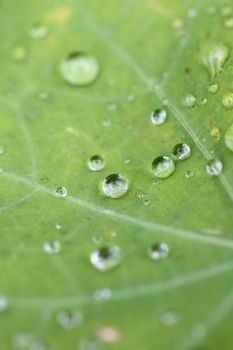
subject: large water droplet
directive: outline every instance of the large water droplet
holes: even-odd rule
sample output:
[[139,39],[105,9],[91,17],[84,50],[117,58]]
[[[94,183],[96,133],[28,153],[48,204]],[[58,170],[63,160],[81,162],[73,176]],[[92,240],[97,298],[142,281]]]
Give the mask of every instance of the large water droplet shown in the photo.
[[157,109],[151,113],[151,119],[152,123],[156,125],[160,125],[164,123],[167,117],[167,113],[166,110],[162,109]]
[[233,123],[227,130],[225,136],[225,143],[229,150],[233,151]]
[[67,189],[64,187],[58,187],[56,191],[56,196],[59,197],[66,197],[67,195]]
[[173,148],[173,156],[178,160],[184,160],[190,157],[191,153],[191,149],[190,148],[187,144],[179,143],[180,144],[176,144]]
[[152,246],[149,250],[149,254],[152,259],[155,260],[162,260],[167,258],[169,253],[169,248],[167,244],[162,242],[163,243],[157,243],[153,245]]
[[220,43],[213,42],[209,42],[202,46],[200,56],[201,60],[203,64],[208,70],[211,74],[212,78],[218,75],[222,70],[222,68],[225,62],[229,55],[229,49],[224,44]]
[[44,245],[44,251],[49,254],[53,254],[58,253],[60,252],[61,246],[60,242],[55,240],[56,241],[49,242],[45,242]]
[[213,94],[217,93],[219,88],[218,84],[212,84],[208,87],[208,91],[212,94]]
[[166,156],[160,156],[156,158],[155,158],[153,162],[152,163],[152,168],[156,177],[161,178],[166,178],[170,176],[175,170],[175,166],[173,160]]
[[206,165],[206,170],[208,174],[213,176],[217,176],[221,173],[223,166],[221,161],[217,159],[211,159],[211,161],[210,159]]
[[77,327],[80,326],[83,321],[83,316],[80,312],[62,311],[63,312],[59,312],[57,316],[57,320],[58,322],[64,329],[69,330]]
[[101,171],[104,167],[105,163],[104,165],[104,160],[102,156],[98,155],[95,155],[91,157],[88,162],[88,166],[90,170],[95,171]]
[[118,174],[110,174],[112,175],[108,175],[104,180],[102,186],[103,191],[108,197],[116,199],[122,197],[128,190],[128,184],[126,180],[122,175]]
[[30,38],[36,39],[40,39],[45,38],[48,34],[48,27],[40,23],[37,23],[33,25],[29,32],[29,35],[32,37]]
[[222,103],[224,107],[230,110],[233,108],[233,93],[229,92],[227,93],[225,93],[222,98]]
[[85,53],[78,52],[74,52],[69,55],[62,63],[60,68],[63,76],[66,81],[72,85],[80,86],[84,85],[88,85],[95,81],[98,75],[99,71],[99,66],[97,60],[92,56]]
[[197,100],[196,97],[191,94],[188,94],[184,97],[183,102],[186,107],[193,108],[196,104]]
[[121,251],[119,247],[117,246],[113,246],[111,247],[103,247],[93,252],[90,257],[90,260],[93,266],[100,271],[105,272],[109,271],[116,267],[120,264],[121,260]]

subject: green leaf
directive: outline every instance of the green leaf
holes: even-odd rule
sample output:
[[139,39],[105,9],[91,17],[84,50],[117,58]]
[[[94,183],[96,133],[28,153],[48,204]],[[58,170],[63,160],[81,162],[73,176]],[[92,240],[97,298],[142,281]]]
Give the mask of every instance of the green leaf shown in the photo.
[[[0,6],[1,30],[0,47],[1,96],[0,165],[1,235],[0,256],[1,272],[0,295],[0,321],[1,349],[57,349],[160,349],[232,349],[233,289],[231,278],[233,267],[232,207],[233,195],[233,170],[232,153],[225,144],[224,135],[233,122],[231,106],[233,64],[232,57],[232,7],[223,1],[120,0],[14,1],[2,0]],[[167,178],[157,179],[152,169],[153,159],[163,156],[172,157],[173,147],[183,142],[191,148],[191,156],[184,160],[175,160],[175,171],[166,173]],[[71,55],[88,57],[93,70],[86,76],[66,80],[60,65]],[[120,174],[124,182],[120,198],[110,199],[102,189],[104,179],[112,174]],[[107,259],[111,247],[116,260],[108,262],[105,272],[97,270],[90,260],[91,254],[99,249]],[[217,176],[212,176],[206,172],[206,164],[213,158],[221,161],[224,170]],[[160,125],[152,124],[151,112],[163,108],[168,113],[165,122]],[[100,154],[105,166],[99,171],[91,171],[88,166],[89,158]],[[163,259],[153,260],[149,254],[151,247],[158,248],[159,243],[164,243]],[[218,88],[208,88],[212,84],[218,84]]]

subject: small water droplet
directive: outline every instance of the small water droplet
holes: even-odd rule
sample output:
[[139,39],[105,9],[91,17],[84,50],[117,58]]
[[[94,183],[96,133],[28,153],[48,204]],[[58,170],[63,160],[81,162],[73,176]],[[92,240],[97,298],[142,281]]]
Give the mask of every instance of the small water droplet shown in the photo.
[[33,25],[29,32],[30,37],[34,39],[40,39],[45,38],[48,34],[48,27],[40,23],[37,23]]
[[27,56],[27,51],[26,49],[23,45],[19,44],[18,44],[14,47],[13,52],[13,59],[17,61],[21,61],[25,60]]
[[233,151],[233,123],[227,130],[225,136],[225,143],[228,149],[232,151]]
[[62,226],[61,224],[56,224],[55,227],[57,230],[61,230]]
[[147,199],[145,199],[143,203],[144,203],[145,206],[149,206],[150,205],[150,201]]
[[127,101],[130,102],[134,101],[135,97],[133,94],[129,94],[127,97]]
[[217,93],[219,88],[218,84],[212,84],[208,87],[208,91],[212,94],[213,94]]
[[103,122],[103,126],[106,127],[110,127],[111,125],[111,119],[104,119]]
[[2,146],[0,146],[0,155],[3,155],[5,150],[4,151],[4,147]]
[[229,17],[225,19],[224,22],[224,26],[227,28],[233,28],[233,17]]
[[112,102],[108,104],[107,108],[108,110],[113,112],[114,111],[117,109],[117,103]]
[[210,73],[212,77],[212,78],[218,75],[222,70],[222,68],[225,62],[229,55],[229,49],[224,44],[220,43],[213,42],[209,42],[202,46],[200,54],[201,61],[203,65],[207,68]]
[[229,92],[227,93],[225,93],[222,98],[222,103],[225,108],[231,110],[233,107],[233,93]]
[[180,144],[176,144],[173,148],[173,156],[178,160],[184,160],[190,157],[191,153],[191,149],[190,148],[187,144],[179,143]]
[[99,66],[97,60],[92,56],[85,53],[79,52],[74,52],[69,55],[62,63],[60,68],[64,79],[71,85],[82,86],[89,85],[95,81],[98,75],[99,71]]
[[204,326],[205,325],[198,324],[200,325],[197,325],[193,328],[191,334],[192,332],[192,337],[197,339],[201,339],[205,336],[206,332],[206,330]]
[[114,246],[110,247],[103,247],[91,253],[90,260],[93,266],[100,271],[105,272],[109,271],[113,269],[119,265],[121,261],[121,251],[119,247],[118,246]]
[[173,310],[168,310],[164,312],[161,317],[161,323],[166,326],[171,327],[169,326],[173,326],[178,323],[179,318],[177,313]]
[[88,162],[88,166],[91,171],[101,171],[103,169],[105,165],[103,157],[99,155],[95,155],[91,157]]
[[67,195],[67,189],[64,187],[58,187],[56,191],[56,196],[59,197],[66,197]]
[[198,14],[197,10],[193,8],[192,8],[188,10],[187,14],[189,18],[195,18]]
[[211,161],[210,159],[206,165],[206,170],[208,174],[213,176],[217,176],[221,173],[223,166],[221,161],[217,159],[211,159]]
[[138,190],[136,193],[137,200],[138,198],[140,200],[145,198],[146,197],[146,193],[141,190]]
[[119,198],[126,194],[126,193],[128,190],[128,184],[126,180],[122,175],[118,174],[110,174],[112,175],[108,175],[104,180],[102,186],[103,191],[108,197],[116,199],[117,198]]
[[14,334],[12,338],[12,344],[14,348],[19,349],[30,349],[29,347],[32,342],[33,338],[33,336],[29,333],[23,332],[19,332],[15,334]]
[[115,343],[119,341],[121,337],[120,334],[120,332],[115,328],[108,326],[102,326],[97,330],[96,334],[99,339],[105,343]]
[[217,126],[213,126],[210,130],[210,134],[213,138],[215,142],[218,142],[220,139],[221,138],[221,134],[220,130]]
[[169,253],[169,248],[167,244],[162,242],[163,243],[157,243],[152,245],[149,250],[149,254],[152,259],[157,261],[158,260],[162,260],[167,258]]
[[203,97],[201,99],[201,103],[202,105],[206,105],[208,102],[207,98]]
[[126,158],[124,161],[125,164],[130,164],[131,163],[131,159],[130,158]]
[[193,177],[193,175],[194,175],[192,171],[188,171],[185,173],[185,177],[188,178]]
[[65,329],[68,330],[73,329],[81,325],[83,321],[83,316],[80,312],[62,311],[58,313],[57,318],[58,323]]
[[173,160],[166,156],[160,156],[156,158],[155,158],[153,162],[152,163],[152,168],[156,177],[161,178],[166,178],[173,174],[173,173],[175,170],[175,166]]
[[111,289],[107,288],[102,288],[104,289],[96,290],[94,294],[94,298],[97,300],[110,299],[112,297],[112,293]]
[[2,312],[6,310],[8,305],[6,297],[4,295],[0,295],[0,312]]
[[186,95],[183,100],[184,105],[187,107],[191,108],[195,107],[197,101],[196,97],[191,94],[186,94]]
[[55,254],[60,252],[61,246],[60,242],[55,240],[56,241],[49,242],[45,242],[44,245],[44,251],[49,254]]
[[160,125],[164,123],[167,118],[167,114],[166,110],[162,109],[157,109],[151,113],[151,119],[152,123],[156,125]]

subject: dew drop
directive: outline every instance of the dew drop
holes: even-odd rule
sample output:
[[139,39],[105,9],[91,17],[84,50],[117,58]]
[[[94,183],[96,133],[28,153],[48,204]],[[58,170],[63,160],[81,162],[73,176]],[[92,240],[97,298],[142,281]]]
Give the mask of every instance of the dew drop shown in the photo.
[[98,270],[104,272],[110,271],[119,265],[121,261],[121,251],[119,247],[117,246],[113,246],[109,247],[103,247],[91,253],[90,260],[93,266]]
[[57,230],[61,230],[62,226],[61,224],[56,224],[55,227]]
[[167,118],[167,114],[166,110],[162,109],[157,109],[151,113],[151,119],[152,123],[156,125],[160,125],[164,123]]
[[37,23],[33,25],[29,32],[30,37],[34,39],[40,39],[45,38],[48,34],[48,27],[40,23]]
[[112,293],[111,289],[107,288],[102,288],[104,289],[96,290],[94,294],[94,298],[97,300],[110,299],[112,297]]
[[188,178],[193,177],[193,175],[194,175],[192,171],[188,171],[185,173],[185,177]]
[[4,295],[0,295],[0,312],[2,312],[6,310],[8,305],[6,297]]
[[104,167],[105,166],[103,157],[99,155],[95,155],[91,157],[88,162],[88,166],[91,171],[101,171]]
[[67,195],[67,189],[64,187],[58,187],[56,191],[56,196],[59,197],[66,197]]
[[119,332],[118,329],[108,326],[102,326],[97,330],[96,334],[99,339],[105,343],[115,343],[119,341],[121,337]]
[[112,175],[108,175],[104,180],[102,186],[103,191],[108,197],[116,199],[121,197],[127,193],[128,189],[128,184],[126,180],[122,175],[118,174],[110,174]]
[[80,312],[62,311],[58,313],[57,317],[57,321],[60,325],[63,328],[67,330],[73,329],[80,326],[82,324],[83,320],[83,316]]
[[225,143],[228,149],[232,151],[233,153],[233,123],[227,130],[225,136]]
[[225,108],[229,110],[231,110],[233,107],[233,93],[229,92],[227,93],[225,93],[222,98],[222,103]]
[[217,93],[219,88],[218,84],[212,84],[208,87],[208,91],[212,94],[213,94]]
[[183,100],[183,104],[187,107],[192,108],[196,105],[197,100],[196,97],[191,94],[187,94],[184,98]]
[[130,158],[126,158],[124,161],[124,163],[128,165],[129,164],[131,163],[131,159]]
[[94,82],[98,76],[99,70],[99,66],[97,60],[92,56],[88,54],[80,52],[72,52],[62,63],[60,68],[64,79],[71,85],[82,86],[88,85]]
[[45,242],[44,245],[44,251],[48,254],[55,254],[60,252],[61,246],[60,242],[55,240],[56,241],[49,242]]
[[218,142],[219,141],[221,137],[221,133],[219,128],[216,126],[212,127],[210,130],[210,134],[213,138],[215,142]]
[[27,51],[26,49],[23,45],[19,44],[18,44],[14,47],[13,52],[13,59],[17,61],[21,61],[25,60],[27,56]]
[[229,55],[229,49],[225,45],[221,43],[209,42],[202,46],[200,54],[201,61],[203,65],[207,68],[210,73],[212,77],[218,76],[221,71],[224,64]]
[[225,19],[224,22],[224,26],[227,28],[233,28],[233,17],[229,17]]
[[155,158],[153,162],[152,163],[152,168],[156,177],[161,178],[166,178],[173,174],[173,173],[175,170],[175,166],[173,160],[166,156],[160,156],[156,158]]
[[178,160],[184,160],[190,157],[191,153],[191,149],[190,148],[187,144],[179,143],[180,144],[176,144],[173,148],[173,156]]
[[158,260],[162,260],[167,258],[169,253],[169,248],[167,244],[162,242],[163,243],[157,243],[151,246],[151,248],[149,250],[149,254],[152,259],[157,261]]
[[171,310],[168,310],[164,312],[161,317],[161,323],[165,326],[169,326],[167,327],[173,326],[177,323],[179,319],[178,315],[175,311]]
[[202,105],[206,105],[208,102],[207,98],[203,97],[201,99],[201,103]]
[[104,119],[102,123],[103,123],[103,125],[105,128],[110,127],[112,122],[111,123],[111,119]]
[[146,193],[144,191],[140,190],[139,189],[136,193],[137,200],[138,199],[140,200],[145,199],[146,195]]
[[211,159],[206,165],[206,170],[209,175],[213,176],[217,176],[221,173],[223,166],[221,161],[217,159]]

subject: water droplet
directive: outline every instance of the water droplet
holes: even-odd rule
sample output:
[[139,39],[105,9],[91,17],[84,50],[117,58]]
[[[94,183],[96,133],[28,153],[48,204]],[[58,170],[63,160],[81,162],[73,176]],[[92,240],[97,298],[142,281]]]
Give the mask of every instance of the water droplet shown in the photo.
[[101,171],[104,167],[105,165],[103,157],[99,155],[95,155],[91,157],[88,162],[88,166],[90,170],[95,171]]
[[201,103],[202,105],[206,105],[208,102],[207,98],[203,97],[201,99]]
[[121,252],[119,247],[117,246],[113,246],[111,247],[103,247],[93,252],[90,257],[90,260],[93,266],[100,271],[105,272],[109,271],[116,267],[120,264],[121,260]]
[[8,305],[7,302],[7,300],[5,296],[4,295],[0,295],[0,312],[2,312],[6,310]]
[[2,146],[0,146],[0,155],[3,155],[4,153],[4,147]]
[[95,81],[98,75],[99,71],[99,66],[97,60],[92,56],[84,53],[78,52],[74,52],[69,55],[61,64],[61,72],[65,80],[72,85],[81,86],[88,85]]
[[190,148],[187,144],[179,143],[180,144],[176,144],[173,148],[173,156],[178,160],[184,160],[190,157],[191,153],[191,149]]
[[44,245],[44,251],[49,254],[53,254],[58,253],[60,252],[61,246],[60,242],[55,240],[56,241],[49,242],[45,242]]
[[206,334],[206,330],[204,326],[205,325],[198,324],[200,325],[196,325],[192,330],[192,337],[198,339],[202,339]]
[[145,206],[149,206],[150,204],[150,202],[147,198],[146,200],[145,198],[144,203]]
[[166,326],[170,326],[169,327],[174,325],[178,322],[179,318],[178,315],[175,311],[171,310],[168,310],[162,314],[161,319],[161,323]]
[[212,127],[210,130],[210,134],[213,138],[215,142],[218,142],[219,141],[221,137],[221,133],[219,128],[216,126]]
[[204,45],[201,49],[200,57],[201,59],[202,64],[207,68],[210,73],[212,77],[212,78],[218,75],[222,70],[222,68],[225,62],[229,55],[229,49],[224,44],[220,43],[209,42]]
[[193,18],[197,16],[198,14],[197,10],[193,8],[192,8],[190,9],[189,9],[187,13],[188,17]]
[[104,180],[102,186],[103,191],[108,197],[116,199],[117,198],[119,198],[126,194],[126,193],[128,190],[128,184],[126,180],[122,175],[118,174],[110,174],[112,175],[108,175]]
[[217,93],[219,88],[218,84],[212,84],[208,87],[208,91],[212,94],[213,94]]
[[229,17],[225,19],[224,22],[224,26],[227,28],[233,28],[233,17]]
[[110,127],[111,125],[111,119],[104,119],[103,122],[103,126],[106,127]]
[[62,226],[61,224],[56,224],[55,226],[57,230],[61,230]]
[[229,150],[233,151],[233,123],[227,130],[225,136],[225,143]]
[[30,38],[36,39],[40,39],[45,38],[48,34],[48,27],[40,23],[37,23],[33,25],[29,32],[29,35],[32,37]]
[[126,158],[124,161],[125,164],[130,164],[131,163],[131,159],[130,158]]
[[227,93],[225,93],[222,98],[222,103],[224,107],[230,110],[233,108],[233,93],[229,92]]
[[102,326],[97,330],[96,334],[100,340],[104,342],[105,343],[115,343],[119,341],[121,337],[120,334],[120,332],[115,328],[108,326]]
[[173,174],[173,173],[175,170],[175,166],[173,160],[166,156],[160,156],[156,158],[155,158],[153,162],[152,163],[152,168],[156,177],[161,178],[166,178]]
[[18,61],[22,61],[26,59],[27,55],[27,51],[25,47],[23,45],[19,44],[18,44],[14,47],[13,52],[13,56],[14,60]]
[[152,246],[149,250],[149,254],[152,259],[157,261],[158,260],[162,260],[167,258],[168,257],[169,249],[168,245],[165,243],[157,243],[153,245]]
[[211,161],[210,159],[206,165],[206,170],[208,174],[213,176],[217,176],[221,173],[223,166],[221,161],[217,159],[211,159]]
[[185,177],[188,178],[193,177],[193,175],[194,175],[192,171],[188,171],[185,173]]
[[58,323],[65,329],[68,330],[73,329],[81,325],[83,321],[83,315],[79,312],[63,311],[58,313],[57,318]]
[[152,123],[156,125],[160,125],[164,123],[167,118],[167,114],[166,110],[162,109],[157,109],[151,113],[151,119]]
[[111,289],[107,288],[103,288],[105,289],[96,290],[94,294],[94,298],[97,300],[110,299],[112,297],[112,293]]
[[140,200],[145,198],[146,197],[146,193],[141,190],[138,190],[136,193],[137,200],[138,198]]
[[30,333],[20,332],[15,334],[14,333],[12,340],[13,347],[17,349],[29,349],[29,347],[32,342],[33,337],[32,336]]
[[110,103],[109,103],[107,107],[109,111],[115,111],[117,108],[117,103],[112,102]]
[[184,97],[183,102],[186,107],[193,108],[196,104],[197,100],[196,97],[191,94],[188,94]]
[[135,97],[133,94],[129,94],[127,97],[127,101],[130,102],[134,101]]
[[66,197],[67,195],[67,189],[64,187],[58,187],[56,191],[56,196],[59,197]]

